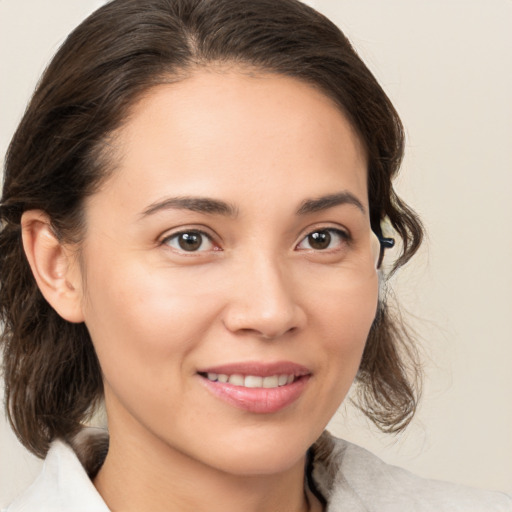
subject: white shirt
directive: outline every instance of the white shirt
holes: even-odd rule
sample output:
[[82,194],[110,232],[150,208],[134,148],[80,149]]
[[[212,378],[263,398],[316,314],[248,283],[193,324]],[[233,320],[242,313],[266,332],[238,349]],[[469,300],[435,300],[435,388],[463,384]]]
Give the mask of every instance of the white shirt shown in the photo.
[[[312,465],[312,477],[318,489],[327,501],[326,512],[512,512],[512,496],[501,493],[476,490],[462,486],[417,477],[403,469],[388,465],[362,448],[324,433],[314,447],[314,457]],[[71,447],[61,441],[54,441],[48,453],[42,471],[36,481],[3,512],[109,512],[108,508],[92,483]]]

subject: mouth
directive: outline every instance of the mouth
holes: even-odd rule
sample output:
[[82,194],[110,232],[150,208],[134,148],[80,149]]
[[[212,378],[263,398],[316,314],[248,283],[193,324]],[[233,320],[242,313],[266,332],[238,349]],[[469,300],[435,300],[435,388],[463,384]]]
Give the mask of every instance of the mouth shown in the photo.
[[212,382],[228,383],[238,387],[253,388],[259,388],[272,389],[291,384],[300,377],[296,376],[293,374],[279,374],[268,376],[249,375],[235,374],[230,375],[219,373],[209,372],[198,374],[206,378]]
[[306,388],[311,376],[311,371],[302,366],[291,363],[261,364],[257,363],[244,363],[206,369],[198,372],[203,385],[218,398],[235,407],[249,412],[262,414],[274,413],[286,408],[299,399]]

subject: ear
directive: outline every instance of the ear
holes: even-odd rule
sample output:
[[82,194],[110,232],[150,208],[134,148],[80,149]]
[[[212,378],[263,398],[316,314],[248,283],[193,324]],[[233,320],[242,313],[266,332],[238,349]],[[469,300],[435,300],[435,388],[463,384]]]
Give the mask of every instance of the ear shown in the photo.
[[78,323],[84,321],[82,310],[82,281],[80,269],[76,256],[69,246],[66,246],[59,241],[52,228],[48,216],[40,210],[30,210],[23,213],[21,220],[23,247],[35,279],[40,290],[47,301],[62,318],[70,322]]

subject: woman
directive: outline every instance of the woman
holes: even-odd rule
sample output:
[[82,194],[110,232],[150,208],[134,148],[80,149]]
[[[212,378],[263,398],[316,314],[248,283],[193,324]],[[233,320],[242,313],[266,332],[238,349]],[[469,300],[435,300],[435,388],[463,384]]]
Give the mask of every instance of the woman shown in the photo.
[[[381,223],[388,218],[403,246],[393,271],[406,262],[420,246],[422,227],[412,211],[396,196],[390,184],[402,158],[403,136],[400,120],[386,96],[339,30],[315,11],[295,1],[115,0],[96,12],[72,33],[48,68],[13,139],[7,157],[1,211],[1,303],[7,404],[13,428],[26,447],[47,460],[42,476],[9,510],[312,510],[511,510],[511,498],[421,480],[385,465],[361,449],[321,433],[355,380],[359,386],[360,407],[383,431],[403,430],[415,412],[416,392],[406,368],[416,366],[403,329],[388,316],[383,294],[379,298],[379,272],[385,249],[394,243],[382,233]],[[82,427],[104,399],[108,420],[108,436]]]

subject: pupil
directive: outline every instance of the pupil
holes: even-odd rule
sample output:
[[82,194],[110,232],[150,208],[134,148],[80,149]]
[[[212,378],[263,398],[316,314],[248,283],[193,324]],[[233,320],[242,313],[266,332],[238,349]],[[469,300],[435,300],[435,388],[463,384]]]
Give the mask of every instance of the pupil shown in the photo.
[[197,250],[201,246],[202,242],[202,238],[200,234],[192,233],[182,233],[179,238],[179,245],[183,250],[188,251],[192,251]]
[[328,248],[330,244],[331,240],[331,234],[327,231],[321,231],[312,233],[308,236],[308,240],[310,245],[313,249],[317,249],[320,250]]

